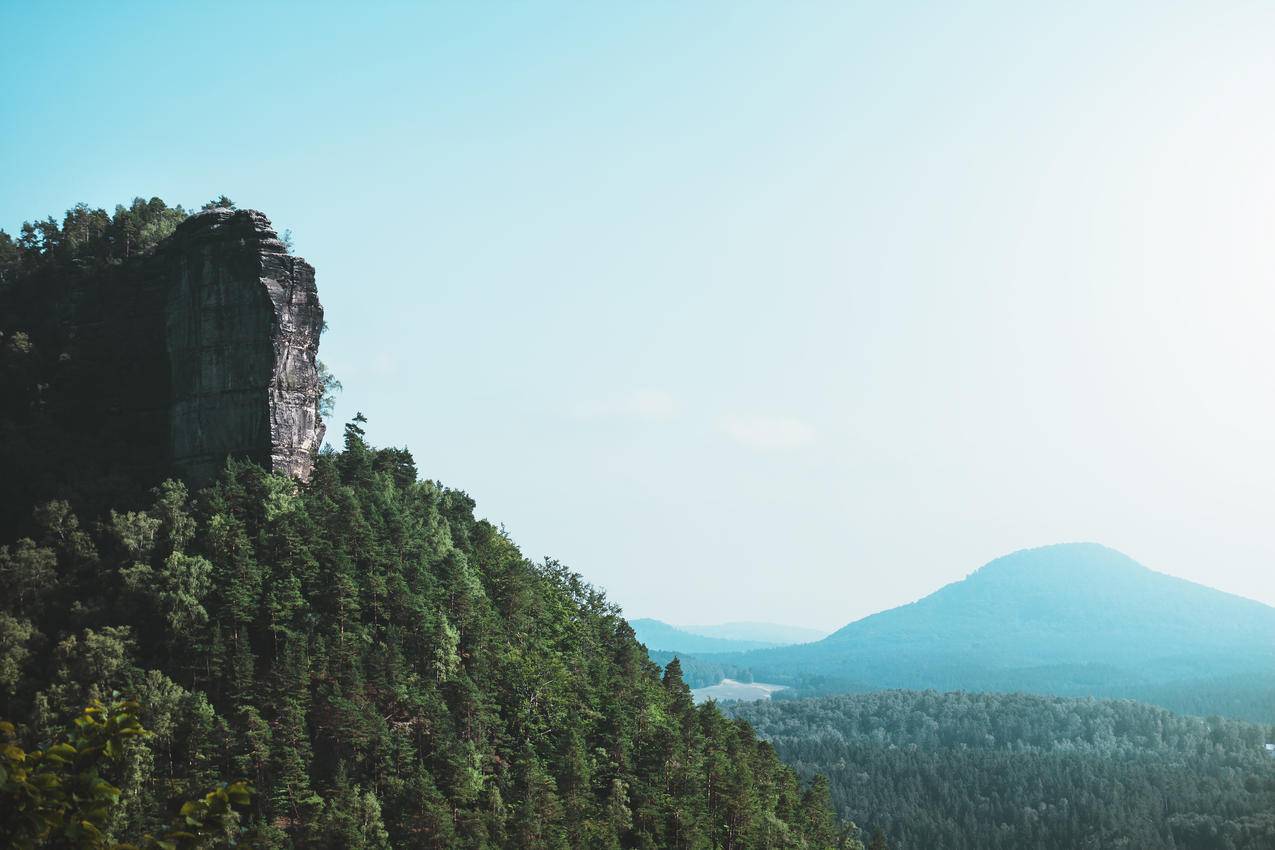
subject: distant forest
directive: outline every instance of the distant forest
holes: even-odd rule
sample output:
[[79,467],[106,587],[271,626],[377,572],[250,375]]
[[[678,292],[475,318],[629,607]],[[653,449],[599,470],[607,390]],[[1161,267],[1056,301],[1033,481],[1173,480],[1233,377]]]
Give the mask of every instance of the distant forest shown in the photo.
[[899,850],[1079,850],[1120,847],[1142,850],[1269,850],[1275,846],[1275,762],[1264,746],[1275,739],[1274,727],[1217,718],[1185,717],[1132,701],[1090,700],[1014,695],[890,691],[863,695],[727,705],[728,714],[748,720],[802,775],[826,774],[838,811],[866,826],[882,829]]

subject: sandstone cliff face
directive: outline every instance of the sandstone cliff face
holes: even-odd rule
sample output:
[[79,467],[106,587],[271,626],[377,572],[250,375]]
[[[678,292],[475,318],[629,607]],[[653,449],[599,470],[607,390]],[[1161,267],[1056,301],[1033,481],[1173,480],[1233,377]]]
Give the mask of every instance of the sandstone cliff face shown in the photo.
[[197,487],[214,479],[229,456],[246,457],[273,471],[307,480],[325,429],[317,413],[322,391],[316,360],[323,315],[315,287],[314,268],[288,253],[261,212],[216,209],[192,215],[148,254],[101,259],[36,256],[17,278],[0,287],[0,470],[0,533],[29,534],[33,505],[52,499],[68,499],[89,514],[130,502],[145,503],[148,489],[168,477],[181,477]]
[[191,216],[160,248],[151,260],[163,297],[163,339],[168,368],[167,415],[168,448],[174,468],[198,484],[213,478],[228,455],[248,457],[277,472],[307,480],[325,429],[317,413],[321,392],[316,359],[323,318],[311,265],[287,253],[267,218],[257,211],[214,209]]

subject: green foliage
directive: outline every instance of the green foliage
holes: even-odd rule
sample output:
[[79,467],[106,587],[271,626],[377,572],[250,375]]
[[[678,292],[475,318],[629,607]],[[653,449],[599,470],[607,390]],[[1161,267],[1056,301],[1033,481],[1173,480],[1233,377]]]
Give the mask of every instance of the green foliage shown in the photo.
[[1076,848],[1136,847],[1143,850],[1263,850],[1275,846],[1275,762],[1264,746],[1275,739],[1275,728],[1219,718],[1184,717],[1140,703],[1007,695],[892,691],[865,695],[731,705],[729,712],[752,723],[801,774],[826,774],[830,796],[842,814],[881,828],[898,850],[939,847],[952,850],[1072,850]]
[[94,700],[73,720],[69,734],[43,749],[26,750],[17,744],[14,724],[0,720],[0,810],[0,837],[14,850],[50,846],[96,850],[129,850],[138,846],[158,850],[177,850],[225,844],[234,833],[235,807],[247,807],[252,796],[246,782],[223,783],[206,794],[182,804],[169,829],[159,835],[143,834],[137,844],[116,842],[111,836],[112,814],[120,802],[122,789],[108,779],[109,772],[118,770],[137,740],[149,734],[140,721],[141,705],[135,701],[117,701],[108,706]]
[[115,691],[140,694],[149,735],[131,747],[116,784],[120,798],[110,827],[118,834],[155,833],[179,803],[232,770],[260,788],[242,817],[242,837],[261,847],[596,848],[813,848],[862,846],[830,812],[823,785],[806,790],[746,724],[726,720],[713,705],[695,707],[675,664],[661,676],[617,610],[601,593],[557,562],[530,563],[498,528],[476,518],[467,495],[419,479],[410,453],[368,445],[361,415],[345,427],[344,451],[321,454],[307,485],[231,460],[217,484],[193,497],[176,481],[161,485],[143,503],[117,505],[85,532],[65,504],[42,507],[39,534],[0,550],[0,581],[13,590],[0,600],[0,710],[22,719],[27,735],[47,735],[84,703]]
[[204,204],[200,210],[206,210],[222,208],[227,209],[236,209],[237,207],[233,201],[225,195],[221,194],[216,198]]
[[335,409],[336,397],[343,389],[342,384],[321,359],[316,363],[321,391],[319,407],[319,415],[326,419],[331,417]]
[[9,695],[14,694],[21,677],[21,672],[31,654],[27,645],[34,634],[34,629],[29,620],[20,619],[6,612],[0,612],[0,690]]

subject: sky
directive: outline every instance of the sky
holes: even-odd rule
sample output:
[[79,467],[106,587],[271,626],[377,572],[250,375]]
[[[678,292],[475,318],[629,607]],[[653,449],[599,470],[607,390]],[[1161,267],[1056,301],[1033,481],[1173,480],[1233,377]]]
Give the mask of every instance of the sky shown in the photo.
[[532,558],[556,557],[602,588],[630,615],[682,623],[765,620],[832,629],[869,613],[916,599],[1014,549],[1067,541],[1102,541],[1155,569],[1275,604],[1275,22],[1275,4],[1260,2],[893,3],[36,3],[1,0],[0,229],[84,203],[109,208],[140,195],[196,207],[220,193],[267,214],[313,265],[330,326],[319,354],[345,385],[328,437],[361,410],[373,443],[410,447],[424,476],[466,491]]

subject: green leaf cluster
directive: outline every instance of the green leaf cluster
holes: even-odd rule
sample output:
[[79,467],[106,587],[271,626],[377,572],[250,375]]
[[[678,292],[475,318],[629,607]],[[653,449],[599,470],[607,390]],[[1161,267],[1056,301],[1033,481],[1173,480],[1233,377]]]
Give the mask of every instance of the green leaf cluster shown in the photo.
[[132,741],[149,735],[140,722],[141,707],[136,701],[124,700],[105,705],[94,700],[73,719],[68,733],[42,749],[25,749],[17,743],[14,723],[0,720],[0,813],[0,833],[8,847],[23,850],[40,847],[66,847],[81,850],[136,850],[143,847],[155,850],[174,850],[210,846],[214,837],[227,836],[227,824],[234,816],[234,808],[248,806],[252,791],[246,782],[222,783],[207,794],[183,804],[171,828],[157,836],[145,833],[137,843],[120,843],[111,838],[112,817],[121,799],[121,789],[106,776],[117,769]]

